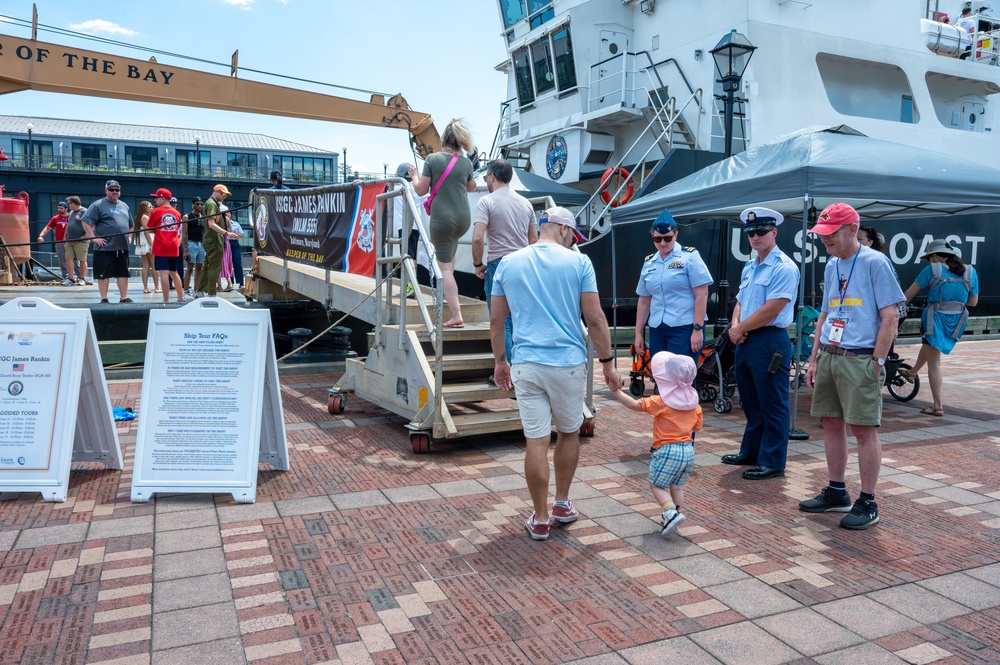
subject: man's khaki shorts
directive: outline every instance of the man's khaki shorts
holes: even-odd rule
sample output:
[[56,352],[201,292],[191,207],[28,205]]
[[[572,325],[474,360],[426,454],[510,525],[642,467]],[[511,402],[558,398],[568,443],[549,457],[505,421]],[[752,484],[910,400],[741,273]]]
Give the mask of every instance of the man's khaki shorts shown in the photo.
[[540,438],[550,436],[553,422],[558,432],[569,433],[579,430],[583,422],[583,410],[587,381],[586,364],[564,367],[544,365],[535,363],[517,363],[510,368],[525,438]]
[[77,260],[82,262],[86,262],[90,244],[89,240],[73,242],[68,242],[64,244],[65,253],[65,257],[67,261]]
[[810,414],[814,417],[828,417],[843,418],[848,425],[879,426],[881,422],[882,406],[881,390],[885,373],[876,374],[876,366],[871,355],[849,357],[836,355],[820,351],[817,358],[817,370]]

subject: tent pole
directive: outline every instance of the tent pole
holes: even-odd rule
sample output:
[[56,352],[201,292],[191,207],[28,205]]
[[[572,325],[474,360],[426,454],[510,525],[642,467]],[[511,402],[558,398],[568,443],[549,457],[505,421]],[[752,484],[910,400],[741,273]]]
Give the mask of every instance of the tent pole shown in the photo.
[[794,365],[796,369],[794,380],[793,397],[789,435],[789,440],[809,440],[809,433],[797,427],[797,412],[800,383],[800,361],[802,350],[802,336],[806,269],[805,264],[807,248],[806,249],[810,197],[808,193],[804,195],[803,206],[802,233],[802,247],[800,253],[800,273],[796,328],[795,357]]
[[617,358],[618,327],[617,318],[618,307],[617,296],[617,284],[616,280],[617,276],[616,263],[617,256],[615,238],[615,228],[612,223],[611,230],[612,260],[612,311],[613,325],[612,348],[612,355]]

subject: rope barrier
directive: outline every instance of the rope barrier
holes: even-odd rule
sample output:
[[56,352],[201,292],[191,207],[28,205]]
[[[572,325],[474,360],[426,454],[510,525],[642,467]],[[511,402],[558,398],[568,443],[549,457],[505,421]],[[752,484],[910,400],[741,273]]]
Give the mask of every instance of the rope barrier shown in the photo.
[[287,358],[306,348],[318,340],[324,335],[334,328],[338,326],[371,297],[375,295],[380,289],[403,265],[401,260],[386,276],[376,284],[375,288],[362,298],[352,309],[331,325],[315,336],[297,348],[277,359],[278,363],[282,362]]

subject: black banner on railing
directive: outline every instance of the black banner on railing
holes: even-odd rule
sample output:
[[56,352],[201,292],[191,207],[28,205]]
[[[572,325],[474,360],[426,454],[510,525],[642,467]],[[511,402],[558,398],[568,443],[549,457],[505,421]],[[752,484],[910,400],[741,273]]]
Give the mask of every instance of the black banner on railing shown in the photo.
[[251,200],[254,214],[254,246],[260,253],[285,258],[292,261],[339,271],[369,276],[374,274],[376,233],[375,222],[376,196],[384,191],[384,183],[359,185],[333,185],[297,190],[254,189]]

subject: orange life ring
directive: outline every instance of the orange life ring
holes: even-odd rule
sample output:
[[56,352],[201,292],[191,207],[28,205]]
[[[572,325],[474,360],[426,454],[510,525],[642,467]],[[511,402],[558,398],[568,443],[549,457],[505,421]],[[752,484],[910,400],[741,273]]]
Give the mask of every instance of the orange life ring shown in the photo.
[[[602,176],[599,190],[602,199],[605,203],[615,207],[628,203],[632,198],[634,194],[634,184],[630,177],[630,173],[621,167],[607,169]],[[612,199],[612,195],[608,190],[614,176],[626,181],[626,185],[624,191],[618,199]],[[616,182],[614,187],[616,191],[621,187],[620,182]]]

